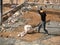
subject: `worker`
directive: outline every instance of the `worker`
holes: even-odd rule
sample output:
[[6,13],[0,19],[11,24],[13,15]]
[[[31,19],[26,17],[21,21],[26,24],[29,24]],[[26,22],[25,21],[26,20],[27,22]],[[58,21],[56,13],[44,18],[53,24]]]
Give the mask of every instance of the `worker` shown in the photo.
[[44,31],[48,34],[48,31],[46,29],[46,13],[42,8],[41,6],[39,10],[38,11],[38,12],[41,17],[41,26],[39,23],[38,32],[40,32],[40,28],[43,26]]

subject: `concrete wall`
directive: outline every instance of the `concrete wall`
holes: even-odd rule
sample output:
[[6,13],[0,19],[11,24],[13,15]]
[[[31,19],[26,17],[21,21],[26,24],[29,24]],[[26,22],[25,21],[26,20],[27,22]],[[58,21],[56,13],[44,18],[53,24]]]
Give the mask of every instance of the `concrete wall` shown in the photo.
[[[25,1],[23,0],[13,0],[13,3],[15,3],[21,4]],[[10,0],[3,0],[3,4],[8,3],[12,4],[11,3]]]

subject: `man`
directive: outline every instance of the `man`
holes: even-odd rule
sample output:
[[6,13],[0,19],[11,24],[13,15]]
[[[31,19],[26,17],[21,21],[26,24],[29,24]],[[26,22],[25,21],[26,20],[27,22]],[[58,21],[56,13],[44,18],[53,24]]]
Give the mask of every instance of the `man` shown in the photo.
[[17,36],[21,36],[22,37],[26,35],[27,33],[30,34],[34,32],[34,30],[31,25],[28,24],[24,26],[24,31],[19,33]]
[[40,28],[43,26],[44,31],[48,34],[48,31],[44,28],[46,28],[46,13],[43,11],[42,6],[38,11],[39,15],[40,13],[41,19],[41,23],[42,21],[41,26],[39,23],[38,32],[40,32]]

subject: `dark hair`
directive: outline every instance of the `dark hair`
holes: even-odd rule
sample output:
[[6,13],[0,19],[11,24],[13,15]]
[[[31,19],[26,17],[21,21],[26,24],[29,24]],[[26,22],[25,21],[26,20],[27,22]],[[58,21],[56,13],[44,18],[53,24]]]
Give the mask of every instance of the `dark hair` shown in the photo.
[[43,10],[41,6],[40,9],[41,10]]

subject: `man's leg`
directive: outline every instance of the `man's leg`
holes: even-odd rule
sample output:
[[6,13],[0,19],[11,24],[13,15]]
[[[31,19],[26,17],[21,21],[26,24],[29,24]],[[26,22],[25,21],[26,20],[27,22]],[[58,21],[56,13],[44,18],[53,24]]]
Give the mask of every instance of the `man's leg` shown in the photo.
[[48,31],[46,29],[46,23],[47,22],[43,21],[43,26],[44,30],[48,35]]
[[42,26],[42,24],[43,23],[39,24],[38,31],[39,34],[40,32],[40,30]]

